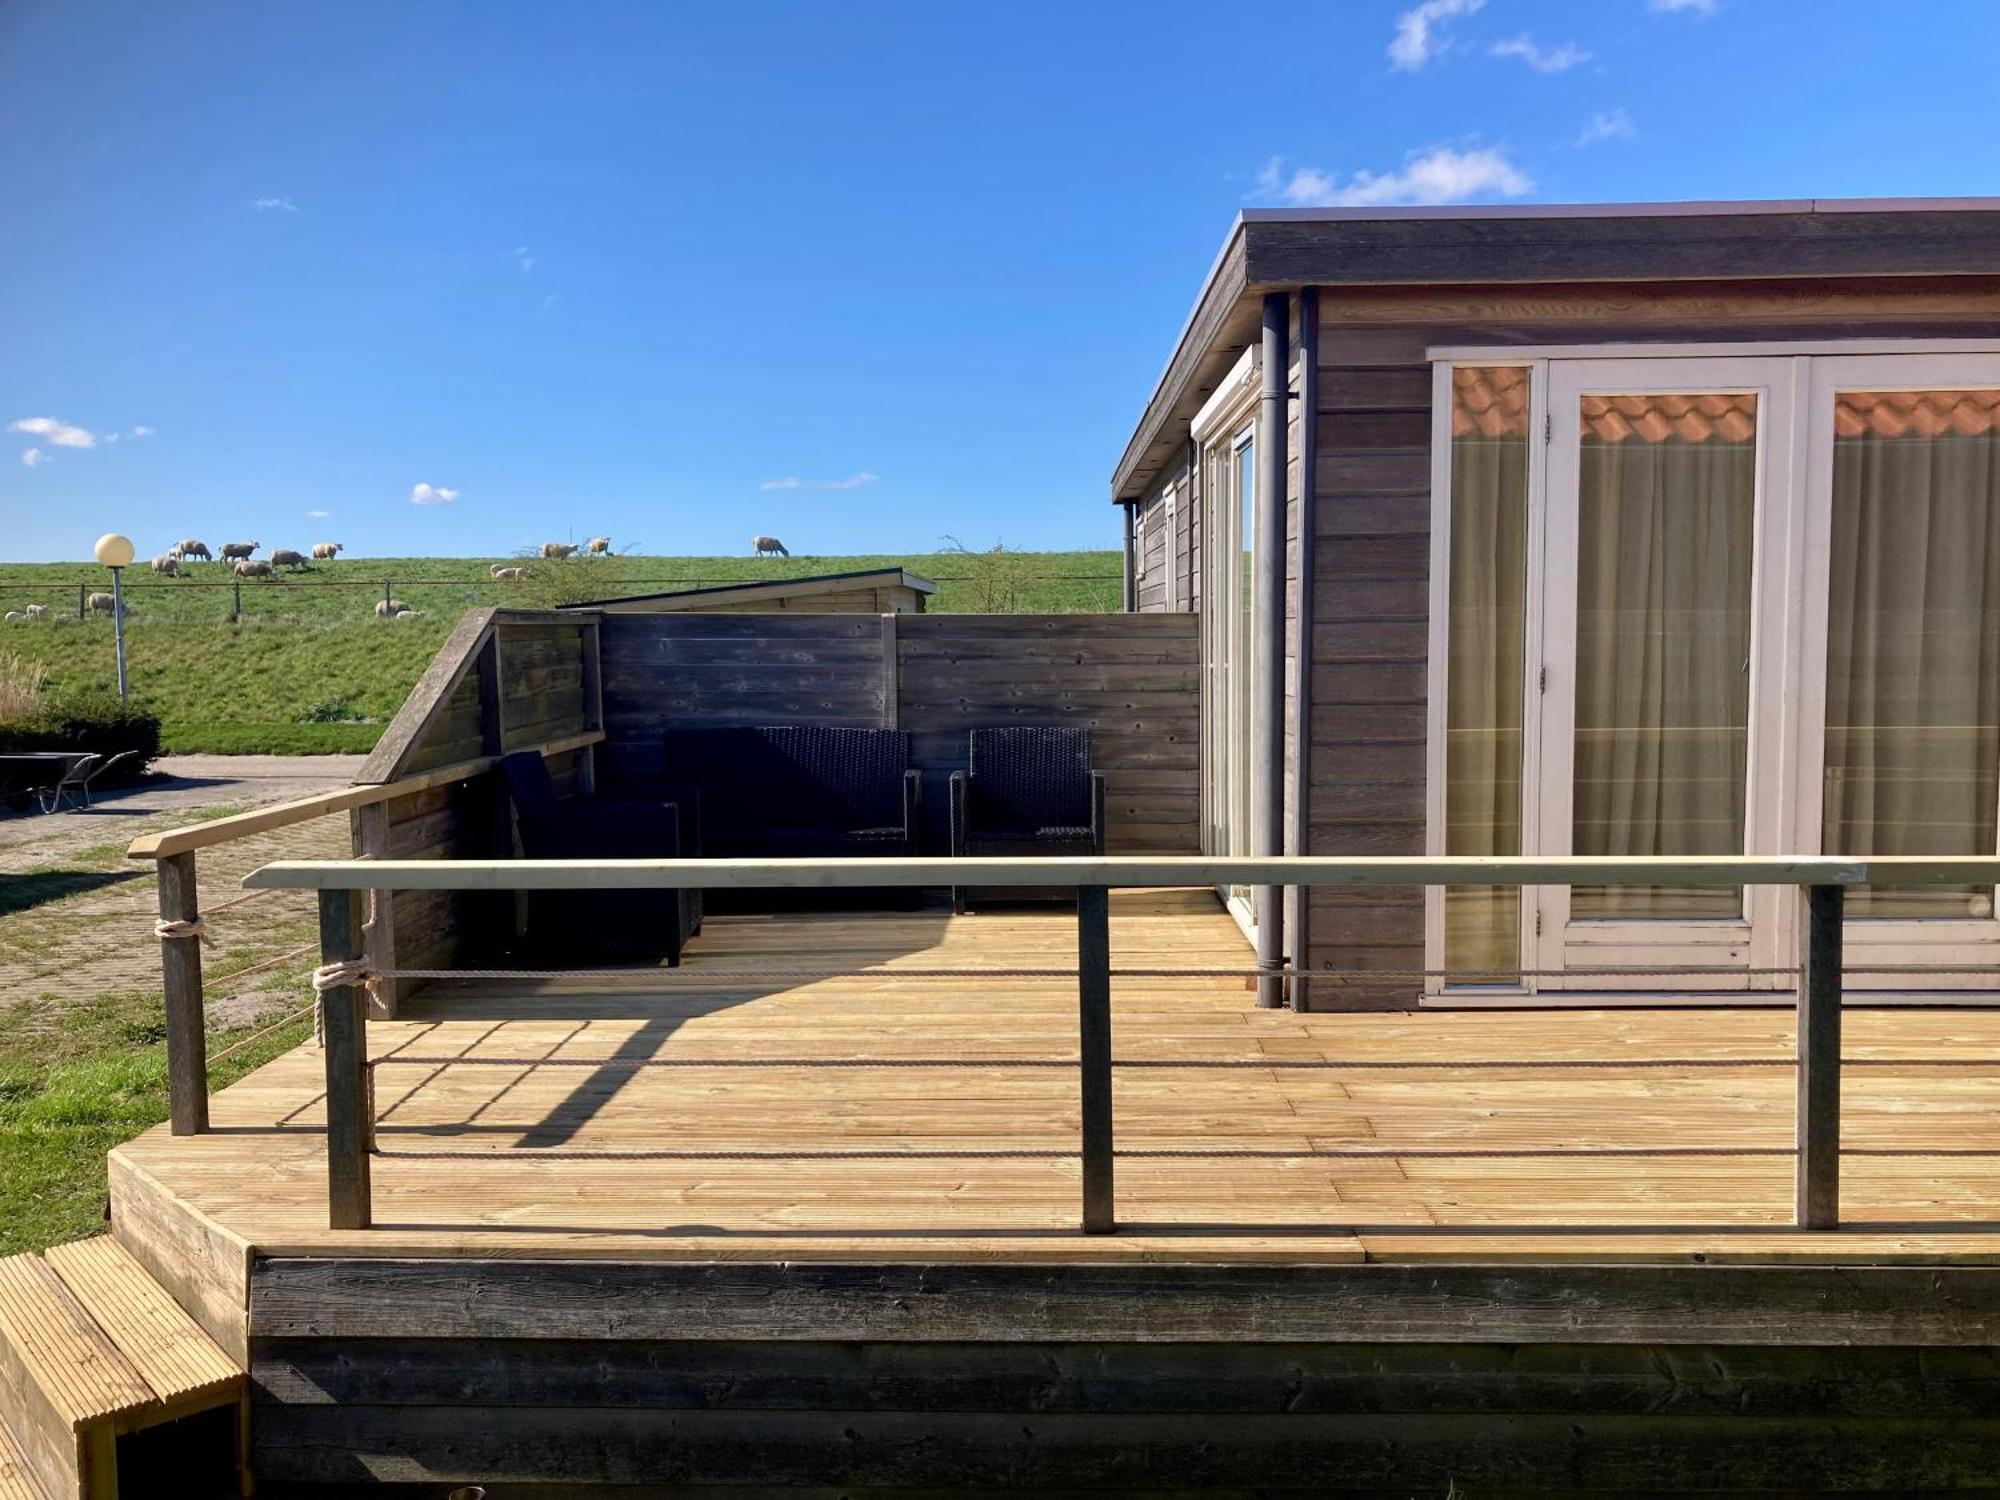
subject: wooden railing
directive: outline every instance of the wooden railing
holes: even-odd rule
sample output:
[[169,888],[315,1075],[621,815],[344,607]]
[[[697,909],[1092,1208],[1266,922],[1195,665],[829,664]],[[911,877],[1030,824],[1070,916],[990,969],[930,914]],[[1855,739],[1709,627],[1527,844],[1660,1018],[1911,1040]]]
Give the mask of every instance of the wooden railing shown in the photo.
[[1793,886],[1804,904],[1797,1008],[1795,1222],[1802,1229],[1831,1229],[1839,1224],[1841,1003],[1844,891],[1868,884],[1927,885],[2000,882],[2000,858],[1433,858],[1127,856],[1024,858],[347,861],[276,863],[252,872],[247,888],[316,890],[320,899],[330,1228],[364,1228],[371,1223],[370,1158],[373,1146],[361,923],[362,892],[411,889],[497,891],[704,887],[710,889],[1068,885],[1077,891],[1081,1190],[1081,1229],[1090,1234],[1115,1230],[1109,888],[1262,885],[1293,887],[1619,885],[1696,887]]
[[[507,751],[536,749],[547,758],[575,755],[578,789],[588,791],[593,775],[592,752],[604,739],[595,617],[546,611],[486,608],[469,611],[455,628],[362,767],[353,786],[137,838],[126,856],[156,862],[171,1127],[174,1134],[196,1134],[208,1129],[208,1083],[198,858],[201,851],[332,815],[356,812],[355,848],[370,859],[385,858],[392,844],[391,808],[410,799],[489,776]],[[375,963],[386,966],[396,959],[392,902],[386,889],[371,919],[357,925]],[[543,635],[574,649],[574,661],[550,662]],[[518,650],[523,664],[502,669],[503,660]]]

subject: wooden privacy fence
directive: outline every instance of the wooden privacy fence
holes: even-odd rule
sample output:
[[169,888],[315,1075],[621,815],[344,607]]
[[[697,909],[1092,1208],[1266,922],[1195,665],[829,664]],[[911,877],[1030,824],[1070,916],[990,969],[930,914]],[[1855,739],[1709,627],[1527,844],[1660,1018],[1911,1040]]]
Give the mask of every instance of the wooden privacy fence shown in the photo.
[[[539,748],[565,790],[588,789],[602,732],[596,677],[595,620],[537,610],[477,609],[467,614],[438,653],[350,787],[136,839],[127,856],[156,863],[172,1132],[194,1134],[209,1127],[202,946],[207,929],[200,901],[197,861],[200,851],[322,817],[347,812],[354,851],[365,858],[439,858],[506,853],[512,837],[502,838],[507,808],[491,784],[502,753]],[[468,914],[451,894],[412,888],[378,894],[360,927],[371,961],[383,966],[452,959]],[[385,986],[381,995],[393,1009],[395,989]],[[398,922],[410,937],[398,948]]]
[[[1091,1234],[1116,1228],[1111,989],[1114,977],[1159,972],[1110,967],[1108,888],[1266,885],[1286,887],[1603,885],[1709,887],[1796,886],[1804,907],[1796,1044],[1795,1223],[1802,1229],[1831,1229],[1839,1224],[1841,1005],[1844,891],[1853,885],[2000,883],[2000,857],[1843,859],[1811,857],[1647,858],[1395,858],[1166,856],[1162,857],[906,858],[694,860],[353,861],[278,863],[253,872],[244,883],[252,889],[308,889],[320,892],[322,964],[316,976],[324,1017],[330,1228],[366,1228],[371,1222],[370,1159],[374,1149],[372,1069],[366,1038],[366,985],[397,974],[369,964],[362,934],[362,893],[401,890],[508,892],[545,889],[922,887],[964,882],[987,886],[1067,886],[1077,890],[1077,964],[1037,975],[1076,978],[1079,1006],[1081,1229]],[[691,975],[699,983],[740,976],[706,968]],[[669,987],[679,971],[649,970],[648,979]],[[1248,968],[1176,973],[1256,974]]]

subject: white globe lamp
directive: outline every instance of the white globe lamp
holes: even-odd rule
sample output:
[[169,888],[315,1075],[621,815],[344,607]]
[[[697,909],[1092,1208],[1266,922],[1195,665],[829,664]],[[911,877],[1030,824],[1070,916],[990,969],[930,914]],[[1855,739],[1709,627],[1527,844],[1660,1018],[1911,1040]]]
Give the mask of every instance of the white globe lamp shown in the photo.
[[105,534],[98,539],[93,549],[96,560],[111,570],[113,585],[113,611],[118,693],[122,704],[128,701],[128,682],[124,630],[124,613],[122,603],[122,570],[133,562],[136,548],[129,538],[114,532]]

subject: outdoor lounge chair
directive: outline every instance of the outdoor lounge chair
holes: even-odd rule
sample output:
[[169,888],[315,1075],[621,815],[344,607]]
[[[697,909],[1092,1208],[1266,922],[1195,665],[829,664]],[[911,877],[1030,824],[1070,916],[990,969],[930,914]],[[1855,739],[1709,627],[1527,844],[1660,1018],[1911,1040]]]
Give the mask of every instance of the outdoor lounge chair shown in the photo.
[[666,772],[674,796],[691,795],[698,800],[699,853],[705,857],[907,855],[915,850],[921,774],[909,767],[909,735],[898,730],[782,725],[667,731],[664,737]]
[[[1091,769],[1089,731],[1058,726],[975,729],[969,735],[968,769],[950,775],[952,856],[1045,856],[1102,854],[1104,849],[1105,785],[1103,773]],[[954,887],[954,909],[962,912],[978,901],[1029,901],[1070,899],[1069,887],[975,888]]]
[[102,759],[100,755],[92,753],[76,756],[62,774],[51,783],[35,788],[43,813],[48,814],[60,810],[66,797],[80,807],[87,799],[87,778]]
[[[500,763],[514,807],[523,858],[673,858],[681,853],[679,811],[672,802],[598,799],[559,802],[546,762],[537,750],[507,754]],[[694,930],[685,893],[673,888],[631,890],[533,891],[528,894],[528,943],[544,955],[678,964],[684,939]]]

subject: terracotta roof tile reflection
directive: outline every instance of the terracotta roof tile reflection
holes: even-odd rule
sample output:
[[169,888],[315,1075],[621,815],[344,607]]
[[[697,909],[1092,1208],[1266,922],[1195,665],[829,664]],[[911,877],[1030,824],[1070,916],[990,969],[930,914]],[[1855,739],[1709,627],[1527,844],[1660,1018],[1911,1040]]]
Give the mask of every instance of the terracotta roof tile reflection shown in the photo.
[[[1629,441],[1698,443],[1716,440],[1739,444],[1755,439],[1757,399],[1753,393],[1625,393],[1583,396],[1579,408],[1589,442],[1617,444]],[[2000,390],[1849,392],[1838,395],[1834,415],[1836,436],[1842,439],[1963,436],[1984,436],[2000,424]],[[1459,367],[1453,369],[1453,437],[1461,439],[1526,439],[1529,419],[1529,381],[1526,367]]]

